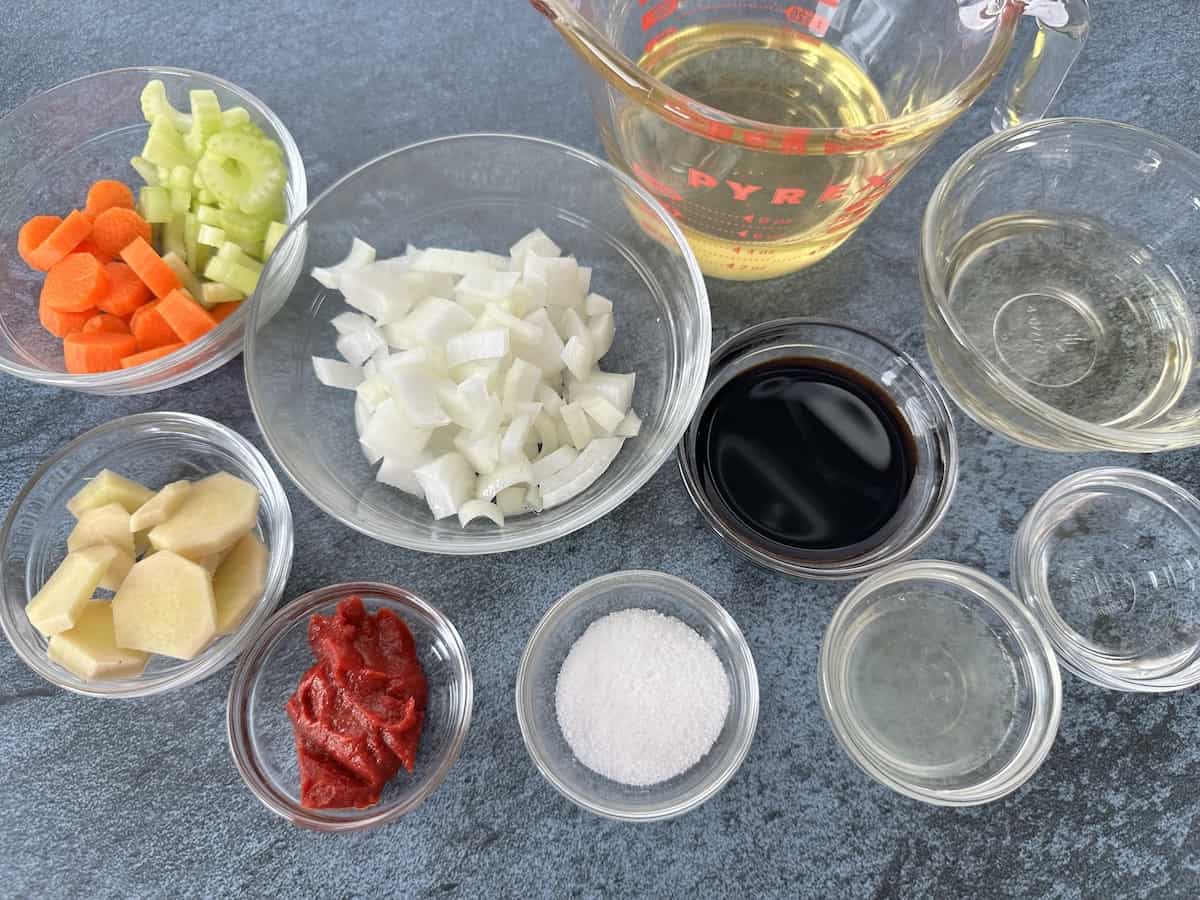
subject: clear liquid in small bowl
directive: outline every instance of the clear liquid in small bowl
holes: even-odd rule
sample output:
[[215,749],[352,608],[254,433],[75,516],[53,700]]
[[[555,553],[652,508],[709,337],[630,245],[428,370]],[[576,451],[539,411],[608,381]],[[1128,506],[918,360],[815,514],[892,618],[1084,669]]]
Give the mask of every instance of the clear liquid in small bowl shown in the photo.
[[1149,247],[1122,234],[1097,219],[1017,212],[983,222],[967,233],[952,252],[948,268],[948,308],[975,349],[1027,393],[1065,414],[1095,425],[1128,429],[1171,426],[1171,414],[1189,383],[1198,340],[1185,289],[1175,274]]

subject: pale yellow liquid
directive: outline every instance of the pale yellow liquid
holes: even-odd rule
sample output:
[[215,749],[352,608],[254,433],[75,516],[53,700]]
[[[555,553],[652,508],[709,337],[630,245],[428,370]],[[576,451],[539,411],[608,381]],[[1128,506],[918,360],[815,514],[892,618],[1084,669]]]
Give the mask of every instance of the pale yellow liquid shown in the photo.
[[[897,153],[877,149],[850,154],[824,155],[819,140],[810,139],[803,153],[768,152],[716,141],[681,129],[646,107],[628,104],[618,112],[615,131],[604,134],[610,155],[636,174],[648,173],[669,192],[652,189],[675,214],[707,275],[746,280],[773,277],[813,263],[840,245],[899,177]],[[638,63],[647,72],[690,98],[718,109],[771,125],[817,128],[872,125],[887,121],[890,113],[874,83],[848,56],[826,43],[791,29],[740,22],[726,22],[688,27],[657,43]],[[870,184],[867,178],[890,171],[889,185]],[[803,190],[804,198],[794,203],[772,202],[795,196]],[[741,185],[742,199],[728,181]],[[794,192],[780,196],[779,188]]]

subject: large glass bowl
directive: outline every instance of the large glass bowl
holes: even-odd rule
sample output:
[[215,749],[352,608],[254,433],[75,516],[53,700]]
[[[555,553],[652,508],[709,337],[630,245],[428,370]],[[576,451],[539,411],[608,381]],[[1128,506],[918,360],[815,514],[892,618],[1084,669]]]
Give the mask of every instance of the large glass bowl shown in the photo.
[[[704,383],[711,337],[707,292],[696,260],[670,216],[644,189],[603,161],[555,142],[518,136],[479,134],[438,139],[392,151],[350,173],[319,197],[288,232],[263,274],[245,346],[246,379],[252,406],[268,444],[282,467],[318,506],[343,523],[379,540],[421,551],[462,555],[509,551],[553,540],[601,518],[642,486],[669,456],[696,408]],[[606,371],[638,373],[633,405],[644,421],[639,437],[628,440],[609,470],[588,489],[561,506],[540,514],[508,518],[503,527],[477,521],[464,530],[455,517],[435,521],[424,502],[378,482],[356,439],[353,393],[322,386],[313,375],[311,356],[337,357],[332,317],[350,308],[339,293],[325,289],[308,274],[312,267],[337,264],[357,236],[375,246],[381,258],[402,253],[408,244],[506,252],[517,239],[537,226],[593,270],[592,289],[612,299],[618,334],[602,365]],[[279,261],[303,257],[300,274]]]
[[289,174],[284,194],[289,222],[307,205],[305,169],[295,142],[283,123],[255,96],[220,78],[188,70],[162,67],[133,67],[104,71],[67,82],[33,97],[0,118],[0,303],[0,371],[35,382],[98,394],[124,395],[145,393],[184,384],[221,366],[240,352],[246,319],[245,308],[239,309],[212,331],[173,354],[135,368],[87,375],[69,374],[64,367],[61,340],[46,332],[39,322],[38,299],[44,274],[31,270],[17,254],[17,234],[22,224],[36,214],[62,215],[83,205],[89,186],[98,179],[117,179],[136,189],[142,182],[128,161],[142,151],[148,128],[140,112],[140,93],[148,81],[156,78],[164,82],[168,99],[179,109],[187,109],[190,89],[214,90],[223,108],[239,106],[283,149]]

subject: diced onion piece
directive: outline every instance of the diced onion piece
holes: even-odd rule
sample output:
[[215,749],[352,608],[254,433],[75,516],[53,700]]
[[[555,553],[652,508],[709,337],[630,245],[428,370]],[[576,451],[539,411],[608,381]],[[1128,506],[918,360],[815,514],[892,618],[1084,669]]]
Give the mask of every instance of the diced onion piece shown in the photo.
[[376,475],[376,481],[394,487],[404,492],[415,496],[424,499],[424,491],[414,473],[416,469],[433,461],[433,455],[427,452],[422,452],[411,458],[385,457]]
[[365,329],[372,324],[371,319],[359,313],[346,311],[336,316],[331,320],[331,324],[339,334],[346,334]]
[[571,374],[581,381],[586,381],[595,362],[588,342],[577,337],[571,337],[562,350],[561,357]]
[[401,320],[412,307],[412,301],[399,283],[393,266],[381,262],[343,273],[339,277],[338,285],[348,304],[365,313],[382,325]]
[[511,332],[510,338],[518,340],[527,345],[537,345],[542,339],[542,327],[538,325],[519,318],[497,305],[490,305],[482,313],[481,320],[506,328]]
[[591,334],[588,329],[587,324],[574,308],[568,308],[561,313],[561,329],[560,333],[563,340],[569,342],[570,338],[577,337],[591,348]]
[[352,390],[364,381],[364,375],[361,368],[341,361],[314,356],[312,360],[314,371],[317,378],[323,385],[336,388]]
[[564,402],[559,394],[549,385],[543,382],[539,385],[535,394],[535,399],[543,404],[544,410],[551,414],[557,414]]
[[342,335],[336,340],[336,346],[339,352],[351,365],[362,367],[379,349],[387,349],[387,344],[381,332],[373,325],[368,325],[362,329]]
[[435,428],[450,424],[452,419],[442,408],[438,401],[435,380],[429,375],[413,367],[401,367],[395,368],[384,376],[393,397],[406,417],[413,425],[424,428]]
[[531,467],[528,461],[503,465],[493,472],[479,477],[476,486],[475,494],[479,499],[491,500],[502,490],[511,486],[519,484],[529,484],[532,480]]
[[542,383],[543,375],[540,369],[520,358],[516,358],[505,375],[502,391],[502,404],[505,412],[512,415],[520,403],[531,402],[534,398],[538,385]]
[[624,419],[624,411],[618,409],[611,404],[602,396],[598,394],[582,400],[580,405],[592,421],[602,429],[605,434],[612,435]]
[[614,435],[626,438],[636,437],[640,432],[642,422],[639,416],[631,410],[626,415],[614,432]]
[[595,439],[584,449],[570,466],[540,483],[542,504],[544,509],[550,509],[567,501],[586,490],[607,470],[621,449],[624,439],[615,437]]
[[613,305],[611,301],[602,295],[595,293],[591,293],[586,296],[584,307],[584,312],[587,316],[592,317],[613,312]]
[[535,461],[530,465],[534,484],[540,484],[550,477],[564,470],[574,462],[578,455],[578,451],[569,446],[562,446],[540,459]]
[[534,425],[540,446],[540,453],[543,457],[553,452],[559,448],[560,444],[557,427],[553,418],[549,413],[542,411],[534,420]]
[[371,411],[392,396],[391,395],[386,382],[378,378],[366,378],[356,388],[358,399],[366,404]]
[[448,365],[455,366],[478,360],[500,359],[509,352],[509,332],[503,328],[466,332],[448,340],[445,349]]
[[498,303],[507,299],[516,287],[521,277],[519,272],[479,271],[471,271],[459,281],[454,290],[455,297],[461,301],[474,300],[484,303]]
[[611,348],[615,333],[615,324],[613,315],[609,313],[589,317],[587,325],[593,352],[597,359],[602,358]]
[[500,434],[496,429],[481,433],[462,432],[454,440],[455,446],[471,464],[477,473],[490,474],[500,466]]
[[584,296],[584,304],[586,304],[586,296],[590,290],[592,271],[592,267],[580,266],[577,269],[577,283],[580,294]]
[[435,519],[440,519],[456,514],[458,509],[470,498],[475,484],[475,474],[467,460],[458,452],[450,452],[414,470],[414,474],[423,491]]
[[465,527],[471,521],[477,518],[488,518],[499,527],[504,525],[504,514],[497,504],[478,499],[473,499],[465,502],[458,510],[458,516],[461,527]]
[[567,429],[572,444],[579,450],[584,449],[593,438],[593,432],[587,416],[580,404],[573,403],[563,405],[560,410],[560,415]]
[[524,339],[521,334],[514,332],[512,338],[514,352],[540,368],[548,379],[561,371],[564,365],[562,358],[563,344],[552,321],[544,308],[539,308],[524,317],[522,321],[538,328],[541,333],[538,340],[531,342]]
[[500,460],[504,463],[516,463],[522,461],[524,457],[524,447],[532,430],[534,417],[526,413],[515,416],[507,426],[501,439],[499,448]]
[[389,398],[376,407],[368,423],[361,436],[361,440],[385,456],[411,457],[421,452],[427,444],[432,434],[432,429],[416,427],[403,415],[394,398]]
[[344,260],[334,266],[323,268],[314,268],[310,274],[328,289],[338,289],[341,275],[361,268],[375,261],[376,255],[375,248],[358,238],[354,238],[352,244],[350,252]]
[[525,504],[526,488],[520,485],[515,485],[499,492],[496,496],[495,503],[506,516],[518,515],[526,511]]
[[440,248],[429,248],[417,255],[413,262],[413,270],[436,272],[457,275],[466,275],[472,272],[500,270],[508,264],[504,257],[480,251],[471,252]]
[[510,249],[510,253],[513,263],[514,269],[520,271],[523,267],[527,255],[531,254],[543,257],[556,257],[561,255],[561,249],[540,229],[535,229],[518,240]]
[[527,255],[524,260],[522,271],[523,279],[533,298],[542,305],[554,307],[568,307],[581,306],[585,294],[579,290],[578,264],[572,257],[541,257],[534,255]]
[[418,370],[435,377],[443,377],[447,369],[444,354],[440,348],[428,346],[422,346],[417,348],[391,353],[379,362],[378,366],[380,374],[385,376],[397,371],[406,370]]
[[536,485],[532,485],[528,490],[525,497],[525,503],[526,509],[532,512],[542,512],[543,506],[540,488]]
[[632,397],[636,383],[636,373],[625,374],[597,372],[591,372],[588,378],[570,386],[569,395],[572,402],[578,402],[590,396],[601,395],[612,405],[621,411],[627,411],[632,406]]
[[453,337],[466,331],[474,325],[474,316],[457,303],[441,297],[432,296],[425,299],[400,323],[399,331],[419,343],[442,345]]

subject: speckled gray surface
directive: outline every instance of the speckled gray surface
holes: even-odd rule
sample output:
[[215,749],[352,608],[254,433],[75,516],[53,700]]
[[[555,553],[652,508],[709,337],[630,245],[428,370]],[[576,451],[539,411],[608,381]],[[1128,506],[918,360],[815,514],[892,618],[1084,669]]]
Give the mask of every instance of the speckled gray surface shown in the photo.
[[[289,485],[297,527],[297,554],[287,596],[336,580],[367,578],[406,584],[436,602],[457,623],[472,656],[477,687],[474,723],[461,760],[435,795],[415,814],[374,833],[339,838],[302,832],[267,813],[242,784],[225,749],[224,710],[229,670],[174,695],[121,704],[92,701],[49,688],[0,646],[0,896],[438,896],[761,895],[832,897],[1194,897],[1200,894],[1200,843],[1192,824],[1200,812],[1200,692],[1157,697],[1110,694],[1066,676],[1061,734],[1042,770],[1016,795],[989,807],[958,811],[930,808],[894,795],[862,776],[839,750],[820,712],[814,680],[819,641],[845,585],[793,584],[733,558],[703,527],[671,465],[609,518],[551,546],[501,557],[458,562],[391,549],[330,521]],[[471,130],[512,130],[599,150],[578,67],[551,28],[521,0],[455,0],[446,4],[282,2],[271,6],[217,1],[144,3],[6,2],[0,20],[0,111],[59,81],[112,66],[160,62],[216,72],[257,93],[287,122],[304,154],[312,197],[347,169],[387,149],[425,137]],[[763,711],[751,754],[728,788],[700,810],[670,823],[637,827],[592,818],[556,795],[527,760],[513,714],[512,684],[524,640],[546,607],[567,588],[595,575],[626,567],[658,568],[699,582],[724,603],[745,630],[759,666]],[[812,313],[870,325],[924,359],[914,254],[921,208],[938,176],[987,126],[985,106],[959,121],[847,246],[808,272],[761,286],[710,285],[718,339],[752,321],[783,313]],[[1094,35],[1056,110],[1129,120],[1199,148],[1200,34],[1195,0],[1096,0]],[[101,400],[6,380],[0,381],[0,506],[6,506],[44,455],[86,428],[137,410],[173,409],[213,416],[262,443],[245,399],[239,362],[199,382],[139,399]],[[1103,458],[1051,456],[1019,448],[958,417],[964,462],[957,504],[923,555],[962,561],[1006,579],[1011,534],[1027,505],[1057,478]],[[1200,489],[1198,450],[1125,460]]]

